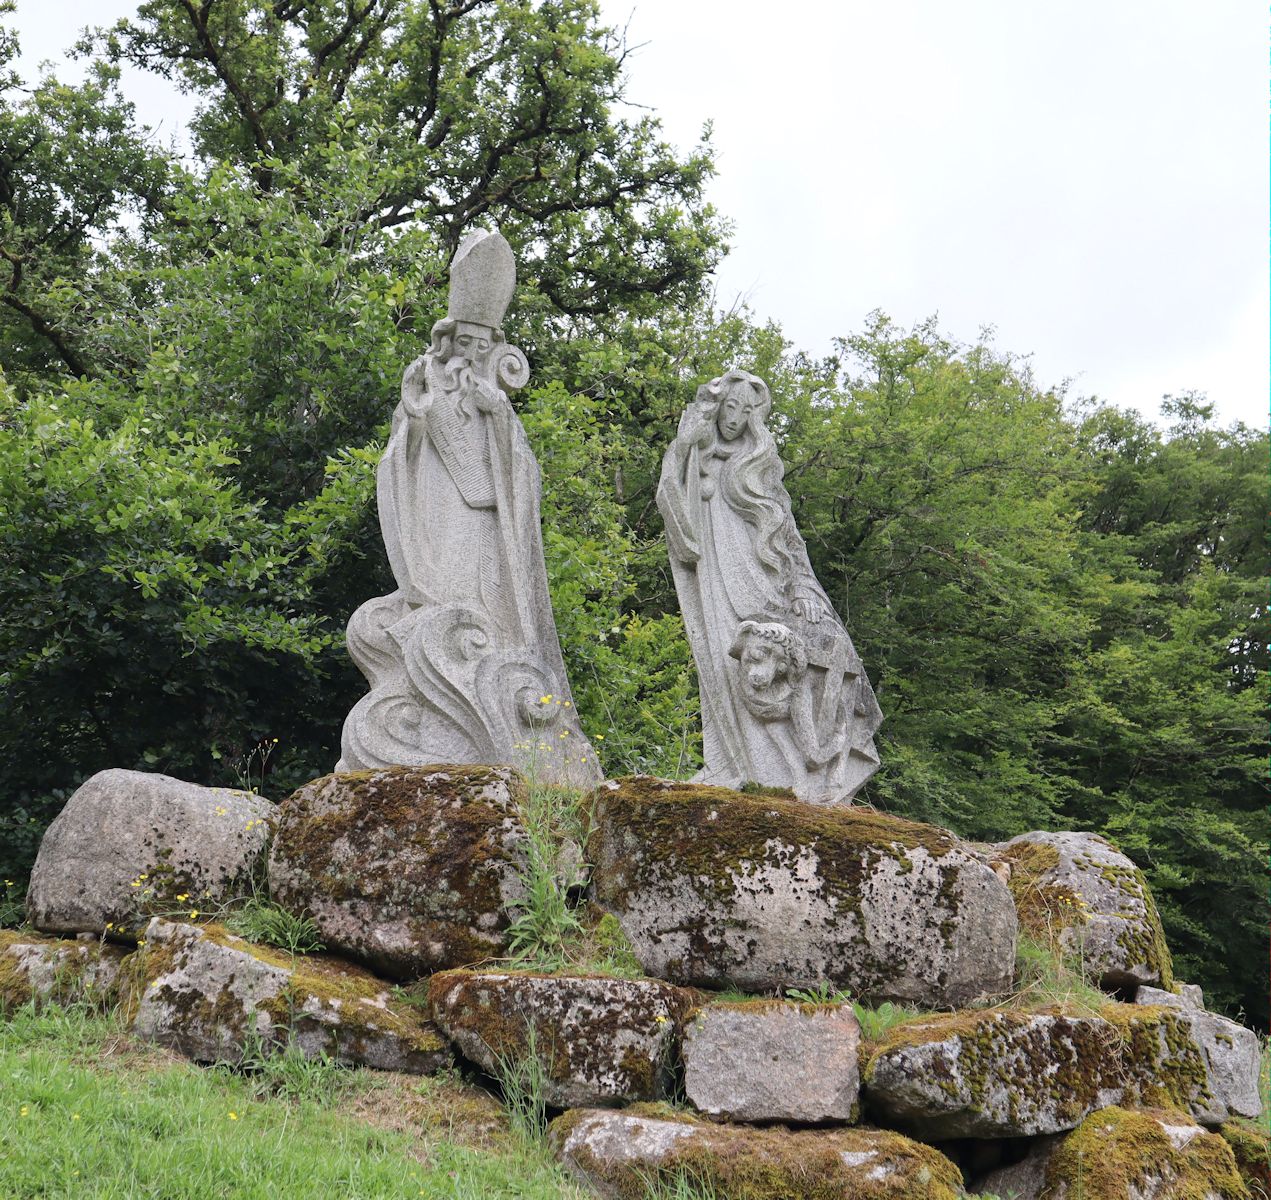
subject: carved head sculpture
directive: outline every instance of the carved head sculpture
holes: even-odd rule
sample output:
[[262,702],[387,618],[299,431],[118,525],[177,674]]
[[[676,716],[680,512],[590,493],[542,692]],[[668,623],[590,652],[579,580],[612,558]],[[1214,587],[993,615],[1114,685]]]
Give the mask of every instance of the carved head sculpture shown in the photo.
[[699,401],[717,402],[716,419],[717,432],[723,441],[731,443],[748,431],[757,437],[761,428],[766,428],[766,420],[771,408],[771,395],[763,380],[745,371],[733,369],[699,388],[697,395]]
[[765,381],[743,370],[733,369],[697,389],[696,402],[716,405],[714,417],[716,439],[706,452],[732,455],[734,466],[722,479],[719,495],[755,529],[755,550],[761,564],[782,575],[790,574],[796,566],[783,537],[783,529],[789,517],[789,501],[781,482],[785,471],[767,421],[773,402]]
[[442,364],[453,364],[458,367],[466,364],[480,371],[489,359],[492,351],[505,343],[503,331],[474,323],[445,318],[435,323],[432,329],[431,354]]
[[500,326],[515,287],[515,261],[510,246],[501,234],[476,229],[462,242],[452,261],[447,316],[433,326],[431,351],[440,362],[448,363],[457,358],[478,369],[485,365],[493,349],[505,342]]
[[730,652],[731,657],[738,660],[742,699],[751,715],[763,720],[776,720],[789,718],[792,692],[801,680],[807,668],[807,660],[799,635],[782,623],[745,620],[739,625]]

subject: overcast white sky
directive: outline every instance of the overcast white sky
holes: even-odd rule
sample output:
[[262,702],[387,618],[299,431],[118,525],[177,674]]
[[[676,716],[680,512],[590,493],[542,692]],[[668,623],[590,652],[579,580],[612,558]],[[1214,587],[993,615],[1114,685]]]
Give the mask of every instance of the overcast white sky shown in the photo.
[[[870,309],[882,308],[904,326],[937,312],[947,333],[966,341],[991,324],[1000,348],[1031,355],[1037,379],[1156,415],[1161,395],[1193,388],[1207,393],[1223,419],[1266,424],[1271,306],[1268,299],[1267,24],[1265,6],[1243,0],[1075,0],[1059,5],[1003,0],[799,0],[602,0],[603,14],[643,47],[629,59],[629,98],[658,112],[671,141],[687,149],[710,119],[719,171],[709,197],[735,223],[733,250],[716,277],[721,304],[743,294],[758,316],[776,318],[797,347],[828,354],[834,337],[858,331]],[[58,57],[81,26],[108,22],[134,9],[127,0],[20,0],[17,20],[27,64]],[[134,76],[128,86],[145,120],[173,131],[188,107],[159,85]]]

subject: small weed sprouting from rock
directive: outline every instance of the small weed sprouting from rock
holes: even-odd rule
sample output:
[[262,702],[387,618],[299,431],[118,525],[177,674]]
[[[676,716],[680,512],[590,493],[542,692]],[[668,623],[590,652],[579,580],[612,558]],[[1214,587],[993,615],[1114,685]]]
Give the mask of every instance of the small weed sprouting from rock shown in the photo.
[[923,1010],[907,1005],[885,1002],[872,1009],[858,1003],[853,1003],[853,1010],[861,1027],[862,1037],[867,1040],[878,1040],[893,1027],[918,1018],[931,1015]]
[[525,894],[507,931],[513,960],[520,964],[551,970],[562,969],[568,964],[567,946],[579,938],[583,928],[567,894],[576,883],[580,868],[575,840],[579,823],[577,793],[531,782],[521,816],[527,836],[526,868],[522,875]]
[[536,1030],[527,1021],[524,1053],[511,1053],[497,1055],[496,1074],[512,1127],[525,1141],[538,1142],[546,1132],[548,1118],[546,1096],[548,1072],[538,1052]]
[[799,1003],[817,1005],[833,1005],[848,1002],[852,997],[851,989],[836,989],[830,981],[822,980],[812,987],[806,989],[790,988],[785,989],[785,998]]
[[324,949],[317,927],[310,918],[292,914],[274,902],[258,897],[250,897],[241,907],[230,912],[225,919],[226,928],[231,932],[253,942],[274,946],[295,955],[319,952]]

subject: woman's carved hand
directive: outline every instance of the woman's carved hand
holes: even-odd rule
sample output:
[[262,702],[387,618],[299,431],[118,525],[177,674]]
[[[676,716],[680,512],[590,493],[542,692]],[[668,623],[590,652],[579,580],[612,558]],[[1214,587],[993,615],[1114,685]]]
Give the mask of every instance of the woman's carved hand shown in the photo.
[[810,597],[797,597],[792,602],[791,607],[796,616],[814,624],[818,622],[828,614],[825,606],[820,600]]

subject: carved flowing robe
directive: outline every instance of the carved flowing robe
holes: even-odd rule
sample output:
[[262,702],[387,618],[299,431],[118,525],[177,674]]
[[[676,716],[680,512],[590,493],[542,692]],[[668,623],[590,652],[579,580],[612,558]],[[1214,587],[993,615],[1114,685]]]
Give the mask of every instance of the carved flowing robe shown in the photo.
[[[802,799],[825,803],[848,799],[879,766],[872,739],[881,719],[876,699],[849,637],[812,570],[781,479],[769,479],[771,494],[786,514],[777,537],[787,552],[787,567],[774,568],[760,558],[754,521],[727,500],[728,477],[755,442],[750,432],[730,443],[717,439],[709,450],[691,444],[685,436],[691,413],[684,414],[679,435],[664,458],[658,494],[680,606],[698,670],[701,694],[705,765],[697,780],[736,788],[746,782],[793,788]],[[805,663],[787,657],[786,691],[775,691],[779,702],[748,684],[738,653],[739,637],[746,622],[785,626]],[[817,622],[797,614],[794,601],[824,613]]]
[[557,782],[590,787],[599,777],[597,759],[577,723],[550,604],[540,528],[538,464],[506,395],[485,377],[467,370],[456,388],[443,364],[429,354],[422,394],[398,403],[388,444],[377,471],[377,496],[381,527],[397,590],[363,604],[348,624],[348,649],[372,687],[346,720],[339,769],[432,762],[508,762]]
[[390,565],[404,600],[412,607],[462,604],[483,612],[509,643],[540,647],[563,680],[564,672],[548,595],[539,517],[540,472],[521,425],[504,393],[483,381],[484,396],[474,384],[447,391],[442,366],[430,356],[423,399],[414,407],[403,401],[395,410],[389,443],[377,470],[377,501]]

